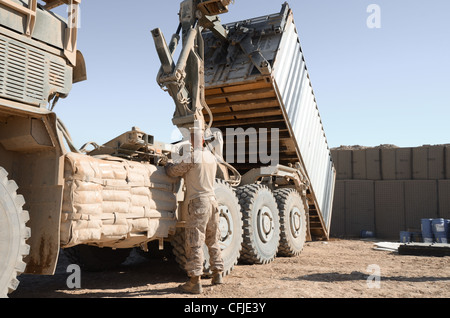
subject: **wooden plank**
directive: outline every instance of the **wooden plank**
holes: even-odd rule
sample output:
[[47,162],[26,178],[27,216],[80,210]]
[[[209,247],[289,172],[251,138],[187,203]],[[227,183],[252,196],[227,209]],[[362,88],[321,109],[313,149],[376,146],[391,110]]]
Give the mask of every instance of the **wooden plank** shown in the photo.
[[450,256],[450,244],[446,244],[440,243],[442,244],[434,243],[436,244],[422,243],[410,243],[408,244],[403,244],[398,247],[398,253],[401,255],[405,255],[428,256],[434,256],[439,257]]
[[222,88],[225,93],[236,92],[242,92],[267,88],[273,89],[272,83],[265,81],[258,81],[258,82],[246,84],[229,86],[226,86]]
[[208,103],[213,100],[226,98],[230,99],[231,98],[235,99],[235,101],[242,100],[247,100],[254,99],[253,97],[257,96],[258,97],[262,97],[268,95],[275,97],[276,96],[275,91],[271,88],[261,88],[263,89],[259,89],[248,91],[238,91],[226,93],[221,93],[213,95],[209,95],[205,97],[207,102]]
[[265,99],[257,99],[245,101],[235,102],[228,102],[208,105],[212,112],[219,111],[223,111],[224,109],[228,110],[230,109],[234,111],[244,110],[248,110],[258,108],[262,108],[273,107],[277,106],[280,107],[278,99],[274,98],[269,98]]
[[[281,109],[277,107],[276,108],[272,108],[253,110],[233,112],[215,113],[213,113],[213,118],[215,122],[224,121],[222,120],[239,119],[252,118],[264,116],[271,116],[282,115]],[[207,121],[209,120],[209,116],[204,116]],[[254,116],[257,112],[258,116]]]
[[218,128],[223,127],[239,127],[243,125],[249,125],[263,123],[268,127],[272,127],[272,123],[284,123],[285,121],[283,116],[272,116],[268,117],[255,118],[243,119],[236,119],[238,120],[227,121],[215,122],[213,126]]

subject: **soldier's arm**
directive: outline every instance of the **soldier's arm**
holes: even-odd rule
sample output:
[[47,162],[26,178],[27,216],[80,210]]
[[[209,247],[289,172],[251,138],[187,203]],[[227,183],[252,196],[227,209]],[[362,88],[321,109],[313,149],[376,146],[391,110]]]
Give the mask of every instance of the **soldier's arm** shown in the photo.
[[183,162],[179,163],[168,163],[165,167],[166,172],[168,176],[173,177],[181,177],[185,175],[193,166],[195,164],[188,162],[189,163]]

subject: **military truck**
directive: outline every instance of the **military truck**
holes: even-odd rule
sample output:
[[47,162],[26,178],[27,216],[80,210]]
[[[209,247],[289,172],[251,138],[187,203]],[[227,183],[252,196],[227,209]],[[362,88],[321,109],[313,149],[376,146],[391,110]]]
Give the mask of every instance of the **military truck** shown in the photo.
[[[53,275],[61,250],[84,268],[97,270],[122,263],[134,248],[151,253],[154,247],[162,249],[170,242],[179,265],[185,264],[184,232],[187,204],[184,200],[184,179],[167,177],[164,167],[166,162],[178,158],[181,152],[191,149],[186,141],[174,144],[156,141],[153,136],[136,127],[102,145],[89,143],[77,150],[67,129],[55,113],[55,104],[68,96],[73,84],[87,79],[84,57],[77,49],[77,23],[80,0],[0,0],[0,296],[6,296],[17,288],[19,274]],[[335,171],[302,54],[291,10],[285,3],[280,13],[222,26],[218,15],[227,12],[231,0],[186,0],[181,2],[179,27],[168,44],[160,29],[151,31],[162,64],[157,83],[169,92],[176,102],[173,123],[182,130],[200,124],[207,132],[207,144],[217,157],[219,166],[216,185],[216,194],[220,207],[221,244],[227,275],[239,261],[256,264],[270,263],[277,255],[296,256],[302,251],[305,240],[329,238]],[[62,5],[69,5],[67,20],[51,10]],[[182,50],[176,64],[172,57],[182,36]],[[264,146],[273,149],[270,156],[264,151]],[[207,259],[204,274],[208,273]]]

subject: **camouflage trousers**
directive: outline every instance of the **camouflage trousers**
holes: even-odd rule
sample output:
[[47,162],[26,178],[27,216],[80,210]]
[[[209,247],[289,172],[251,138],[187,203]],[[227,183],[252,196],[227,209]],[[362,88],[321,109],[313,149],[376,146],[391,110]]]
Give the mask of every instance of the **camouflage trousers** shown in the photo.
[[191,200],[188,207],[188,216],[186,224],[186,255],[187,259],[186,268],[189,277],[198,276],[203,275],[204,254],[203,249],[204,243],[207,246],[210,258],[210,267],[212,271],[223,271],[224,266],[221,254],[221,249],[219,245],[220,236],[219,225],[219,216],[218,205],[214,197],[210,198],[202,198]]

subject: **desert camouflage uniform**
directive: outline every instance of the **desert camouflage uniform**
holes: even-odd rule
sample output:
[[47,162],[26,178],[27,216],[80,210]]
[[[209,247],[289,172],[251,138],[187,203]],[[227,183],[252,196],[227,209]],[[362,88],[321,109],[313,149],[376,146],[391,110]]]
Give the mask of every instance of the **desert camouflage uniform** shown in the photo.
[[219,244],[220,235],[219,226],[219,213],[214,191],[214,184],[217,166],[214,156],[207,150],[197,150],[189,158],[175,164],[169,163],[166,167],[167,175],[174,177],[184,177],[186,186],[186,199],[188,203],[188,217],[185,230],[186,236],[186,255],[187,259],[186,270],[189,277],[200,276],[203,274],[203,265],[204,261],[203,248],[203,244],[207,245],[210,257],[210,265],[212,271],[223,271],[223,261]]

